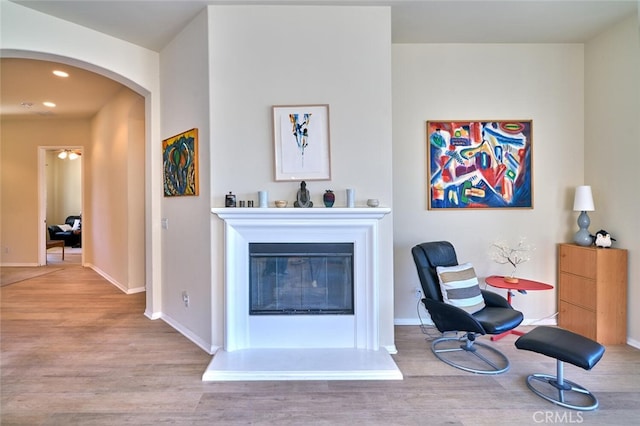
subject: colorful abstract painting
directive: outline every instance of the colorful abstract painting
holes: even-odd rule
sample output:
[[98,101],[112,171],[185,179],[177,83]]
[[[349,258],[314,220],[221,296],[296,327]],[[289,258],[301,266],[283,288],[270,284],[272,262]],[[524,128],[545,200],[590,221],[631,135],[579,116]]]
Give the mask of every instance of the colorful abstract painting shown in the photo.
[[428,185],[428,209],[522,208],[533,208],[532,171],[532,121],[505,120],[503,121],[427,121]]
[[164,195],[166,196],[195,196],[199,194],[198,177],[198,129],[192,129],[167,139],[163,140]]

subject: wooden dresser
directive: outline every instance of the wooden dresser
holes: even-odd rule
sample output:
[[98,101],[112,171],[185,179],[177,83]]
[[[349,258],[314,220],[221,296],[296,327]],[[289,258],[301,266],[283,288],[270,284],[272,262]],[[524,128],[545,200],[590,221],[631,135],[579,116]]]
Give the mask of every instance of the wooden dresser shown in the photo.
[[602,344],[625,344],[627,337],[627,250],[611,248],[584,247],[573,244],[560,244],[558,252],[558,325],[562,327],[597,341]]

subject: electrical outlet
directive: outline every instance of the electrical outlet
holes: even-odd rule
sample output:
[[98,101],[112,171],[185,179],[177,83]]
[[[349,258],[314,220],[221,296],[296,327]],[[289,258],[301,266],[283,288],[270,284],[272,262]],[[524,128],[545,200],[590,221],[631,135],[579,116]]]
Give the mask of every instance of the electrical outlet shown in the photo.
[[418,300],[422,298],[422,291],[420,287],[415,287],[415,296]]
[[183,291],[182,294],[183,304],[184,302],[185,307],[189,307],[189,296],[187,292],[188,291]]
[[162,218],[161,221],[161,225],[162,229],[163,229],[167,230],[169,226],[168,219],[169,218]]

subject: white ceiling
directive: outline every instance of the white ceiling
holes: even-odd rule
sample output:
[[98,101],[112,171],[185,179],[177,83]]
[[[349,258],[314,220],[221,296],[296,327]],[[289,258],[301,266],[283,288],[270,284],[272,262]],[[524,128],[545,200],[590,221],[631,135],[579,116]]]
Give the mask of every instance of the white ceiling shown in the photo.
[[[60,118],[87,118],[92,116],[110,99],[123,88],[121,84],[92,72],[71,66],[40,60],[9,58],[1,58],[0,63],[1,70],[0,87],[0,114],[4,118],[18,118],[26,116],[33,118],[55,117]],[[68,78],[61,78],[52,74],[53,70],[63,70],[70,74]],[[48,108],[42,104],[47,100],[56,103],[56,108]]]
[[[208,4],[313,5],[387,5],[391,7],[392,43],[582,43],[593,37],[609,26],[637,12],[638,0],[359,0],[247,0],[228,1],[184,0],[146,0],[116,1],[94,0],[12,0],[13,2],[113,36],[158,52],[192,19]],[[89,72],[68,66],[72,71],[72,77],[64,81],[50,75],[52,64],[40,61],[2,59],[2,83],[0,115],[31,114],[65,116],[91,115],[122,86]],[[51,111],[40,106],[45,97],[58,103],[58,107]],[[21,102],[30,102],[34,105],[30,110],[20,106]]]
[[96,30],[159,52],[176,34],[208,4],[315,5],[391,5],[392,27],[392,39],[394,43],[427,43],[431,42],[476,43],[519,43],[584,42],[608,26],[637,10],[638,0],[392,0],[238,0],[234,1],[198,0],[138,0],[124,1],[102,0],[12,0],[13,2]]

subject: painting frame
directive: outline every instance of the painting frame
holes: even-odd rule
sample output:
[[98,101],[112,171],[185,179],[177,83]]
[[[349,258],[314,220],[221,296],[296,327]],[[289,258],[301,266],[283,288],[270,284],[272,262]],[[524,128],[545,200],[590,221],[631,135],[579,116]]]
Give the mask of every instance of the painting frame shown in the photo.
[[193,128],[163,140],[162,143],[163,165],[163,185],[165,197],[182,196],[199,196],[199,164],[198,141],[198,128]]
[[426,126],[427,174],[427,210],[455,209],[533,209],[533,119],[519,119],[509,120],[427,120]]
[[276,181],[294,181],[331,180],[331,174],[329,104],[312,104],[310,105],[272,105],[274,152],[274,176]]

